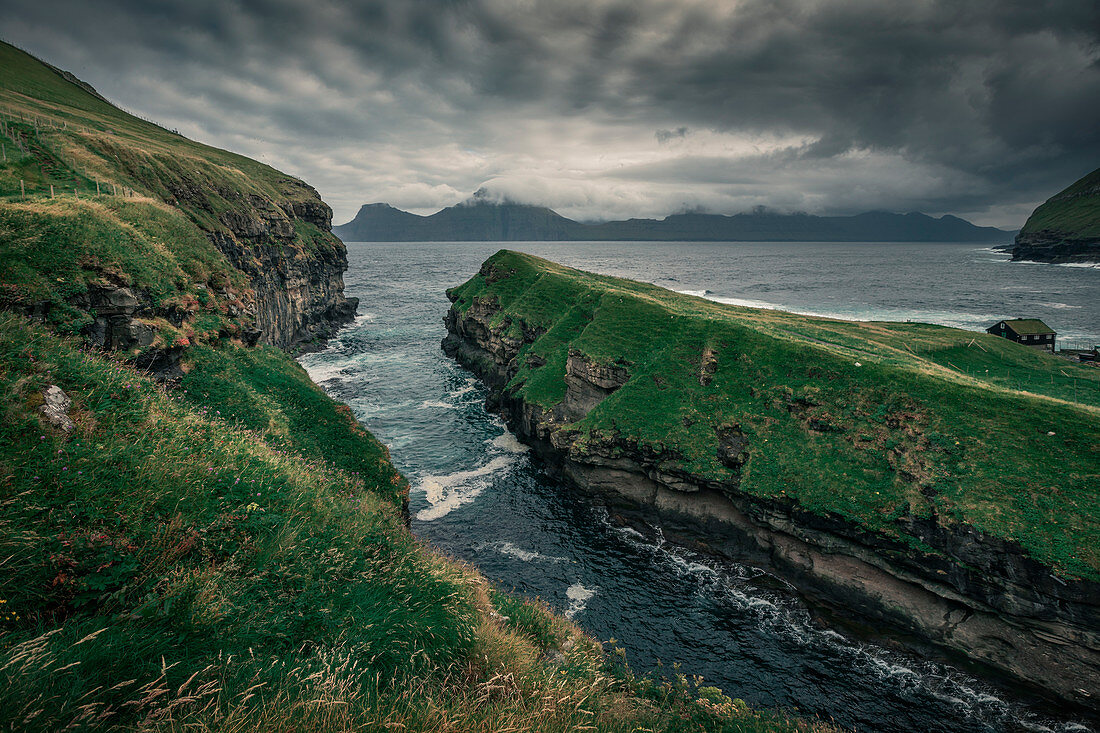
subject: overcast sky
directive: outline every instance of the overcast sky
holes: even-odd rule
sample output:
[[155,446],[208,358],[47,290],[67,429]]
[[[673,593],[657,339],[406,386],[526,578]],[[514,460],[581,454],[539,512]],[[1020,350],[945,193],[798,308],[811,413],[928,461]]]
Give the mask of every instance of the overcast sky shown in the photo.
[[1100,164],[1100,2],[1087,0],[444,0],[187,0],[2,0],[0,35],[82,78],[119,105],[207,143],[241,152],[304,178],[334,207],[336,222],[348,221],[362,203],[383,202],[425,214],[453,204],[483,187],[496,196],[551,206],[569,217],[588,219],[660,216],[690,209],[732,214],[757,205],[818,213],[853,213],[873,209],[957,214],[981,223],[1018,228],[1035,205]]

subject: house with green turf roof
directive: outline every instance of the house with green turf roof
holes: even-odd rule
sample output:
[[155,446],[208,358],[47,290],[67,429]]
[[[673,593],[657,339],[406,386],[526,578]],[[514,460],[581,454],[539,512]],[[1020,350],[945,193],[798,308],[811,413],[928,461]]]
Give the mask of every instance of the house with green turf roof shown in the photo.
[[1010,319],[1001,321],[986,329],[988,333],[1005,338],[1029,346],[1040,348],[1054,352],[1055,346],[1056,332],[1039,319]]

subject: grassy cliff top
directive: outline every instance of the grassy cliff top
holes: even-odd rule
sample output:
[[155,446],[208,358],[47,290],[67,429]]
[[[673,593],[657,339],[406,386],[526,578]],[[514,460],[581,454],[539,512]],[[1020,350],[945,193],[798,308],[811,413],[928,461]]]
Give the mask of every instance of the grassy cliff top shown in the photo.
[[1041,232],[1068,239],[1100,239],[1100,168],[1080,179],[1039,206],[1029,217],[1021,231],[1021,235],[1033,235]]
[[328,229],[331,212],[310,185],[246,157],[200,144],[113,106],[80,81],[0,41],[0,146],[0,307],[41,312],[56,329],[77,333],[93,321],[84,296],[97,289],[127,287],[160,315],[175,313],[170,324],[161,317],[143,324],[157,332],[157,346],[200,340],[219,333],[242,334],[254,326],[257,295],[251,288],[264,251],[273,247],[288,260],[321,257],[336,262],[343,259],[343,246]]
[[902,517],[935,517],[943,524],[963,523],[1019,544],[1030,554],[1068,577],[1100,578],[1100,372],[990,335],[919,323],[851,322],[725,305],[642,283],[577,271],[529,255],[503,250],[489,259],[476,277],[450,292],[460,312],[477,301],[498,303],[495,325],[522,343],[525,331],[539,336],[518,354],[519,370],[508,389],[546,408],[560,403],[566,394],[565,367],[570,350],[602,363],[624,365],[631,378],[578,422],[560,428],[575,433],[574,447],[627,440],[669,455],[665,468],[686,470],[717,481],[731,478],[730,470],[718,461],[718,429],[736,425],[748,438],[749,460],[742,470],[741,491],[797,503],[815,512],[838,515],[920,546],[918,539],[898,533]]
[[249,158],[192,141],[175,132],[132,115],[107,102],[85,84],[7,43],[0,42],[0,115],[9,133],[3,136],[11,165],[0,166],[0,198],[19,196],[21,177],[28,192],[48,193],[48,185],[53,182],[58,193],[95,193],[95,182],[133,188],[136,192],[163,200],[176,199],[185,186],[199,187],[209,207],[197,203],[188,213],[214,227],[218,203],[227,205],[240,194],[254,193],[275,201],[320,202],[314,190],[302,181]]

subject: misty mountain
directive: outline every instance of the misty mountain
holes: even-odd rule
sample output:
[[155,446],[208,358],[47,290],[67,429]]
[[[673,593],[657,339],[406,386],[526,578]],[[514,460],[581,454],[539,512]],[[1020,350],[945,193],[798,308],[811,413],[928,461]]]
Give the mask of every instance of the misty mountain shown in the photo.
[[427,216],[419,216],[382,203],[364,205],[353,220],[332,230],[344,241],[788,241],[959,241],[1010,244],[1014,233],[991,227],[981,227],[949,214],[938,218],[919,213],[869,212],[852,216],[826,216],[756,212],[729,216],[695,213],[670,215],[662,219],[634,219],[587,224],[568,219],[545,207],[522,204],[492,202],[476,198]]

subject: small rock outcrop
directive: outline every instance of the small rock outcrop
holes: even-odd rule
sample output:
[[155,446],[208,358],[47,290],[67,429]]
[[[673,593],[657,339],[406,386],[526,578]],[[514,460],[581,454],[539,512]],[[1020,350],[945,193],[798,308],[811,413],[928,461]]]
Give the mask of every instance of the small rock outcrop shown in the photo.
[[68,414],[72,404],[72,400],[58,385],[48,385],[42,394],[43,404],[39,409],[50,424],[66,433],[70,432],[75,428],[75,424]]

